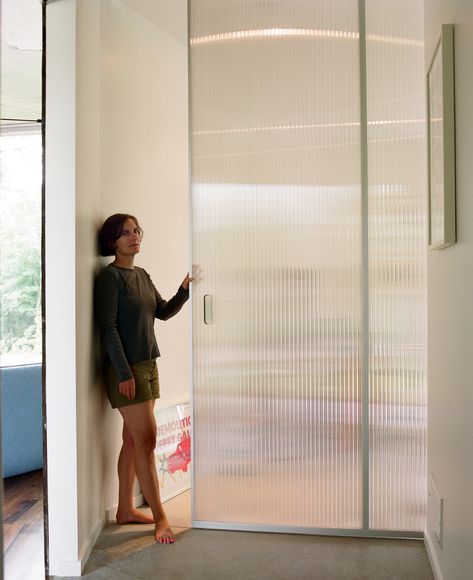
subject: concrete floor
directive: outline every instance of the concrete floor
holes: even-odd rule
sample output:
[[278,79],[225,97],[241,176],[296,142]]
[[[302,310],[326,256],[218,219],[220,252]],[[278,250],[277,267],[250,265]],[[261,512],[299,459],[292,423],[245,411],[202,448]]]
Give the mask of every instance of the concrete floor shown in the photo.
[[423,541],[362,539],[276,534],[200,530],[190,528],[190,493],[186,492],[164,504],[176,537],[176,543],[172,545],[156,545],[153,539],[151,526],[135,525],[124,526],[106,525],[91,555],[84,571],[84,578],[98,580],[134,580],[138,579],[189,580],[376,580],[434,580]]

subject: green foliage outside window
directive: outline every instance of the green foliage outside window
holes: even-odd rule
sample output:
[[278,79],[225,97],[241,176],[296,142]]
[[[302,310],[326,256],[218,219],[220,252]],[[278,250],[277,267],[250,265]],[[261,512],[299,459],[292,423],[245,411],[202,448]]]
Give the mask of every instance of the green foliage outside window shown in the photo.
[[2,366],[40,362],[41,357],[41,136],[38,130],[15,132],[2,130],[0,137],[0,230],[1,234],[0,245],[0,362]]

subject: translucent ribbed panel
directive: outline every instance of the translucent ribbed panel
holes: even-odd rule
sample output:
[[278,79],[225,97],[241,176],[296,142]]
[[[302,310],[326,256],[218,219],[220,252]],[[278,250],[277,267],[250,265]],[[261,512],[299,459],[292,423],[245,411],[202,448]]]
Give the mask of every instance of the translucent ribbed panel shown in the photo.
[[[217,0],[190,0],[190,68],[192,159],[193,261],[202,268],[202,280],[193,287],[194,369],[193,411],[194,431],[194,520],[199,521],[297,527],[358,528],[362,525],[361,373],[361,195],[360,190],[358,4],[356,0],[327,0],[315,2],[280,0],[268,2]],[[208,308],[205,325],[203,302],[206,294]]]
[[368,222],[369,245],[370,361],[370,528],[423,531],[426,495],[426,258],[425,145],[422,0],[366,0],[368,117],[369,209]]

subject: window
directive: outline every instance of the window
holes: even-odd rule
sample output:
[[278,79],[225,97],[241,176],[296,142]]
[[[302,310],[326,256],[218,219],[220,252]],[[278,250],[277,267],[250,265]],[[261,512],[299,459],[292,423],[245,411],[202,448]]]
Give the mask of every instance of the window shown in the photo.
[[17,127],[2,126],[0,136],[0,203],[2,208],[0,218],[0,366],[10,366],[37,363],[41,362],[42,339],[41,320],[41,195],[42,173],[42,144],[40,127],[32,125]]

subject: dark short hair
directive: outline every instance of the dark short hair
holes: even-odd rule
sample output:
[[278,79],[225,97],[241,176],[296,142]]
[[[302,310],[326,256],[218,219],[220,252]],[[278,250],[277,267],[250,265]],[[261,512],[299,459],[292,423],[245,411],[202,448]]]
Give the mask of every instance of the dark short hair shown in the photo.
[[127,219],[131,219],[136,223],[137,227],[140,227],[138,220],[134,215],[118,213],[107,218],[104,222],[98,233],[98,238],[99,252],[101,256],[111,256],[115,255],[114,243],[120,236],[122,232],[124,224]]

